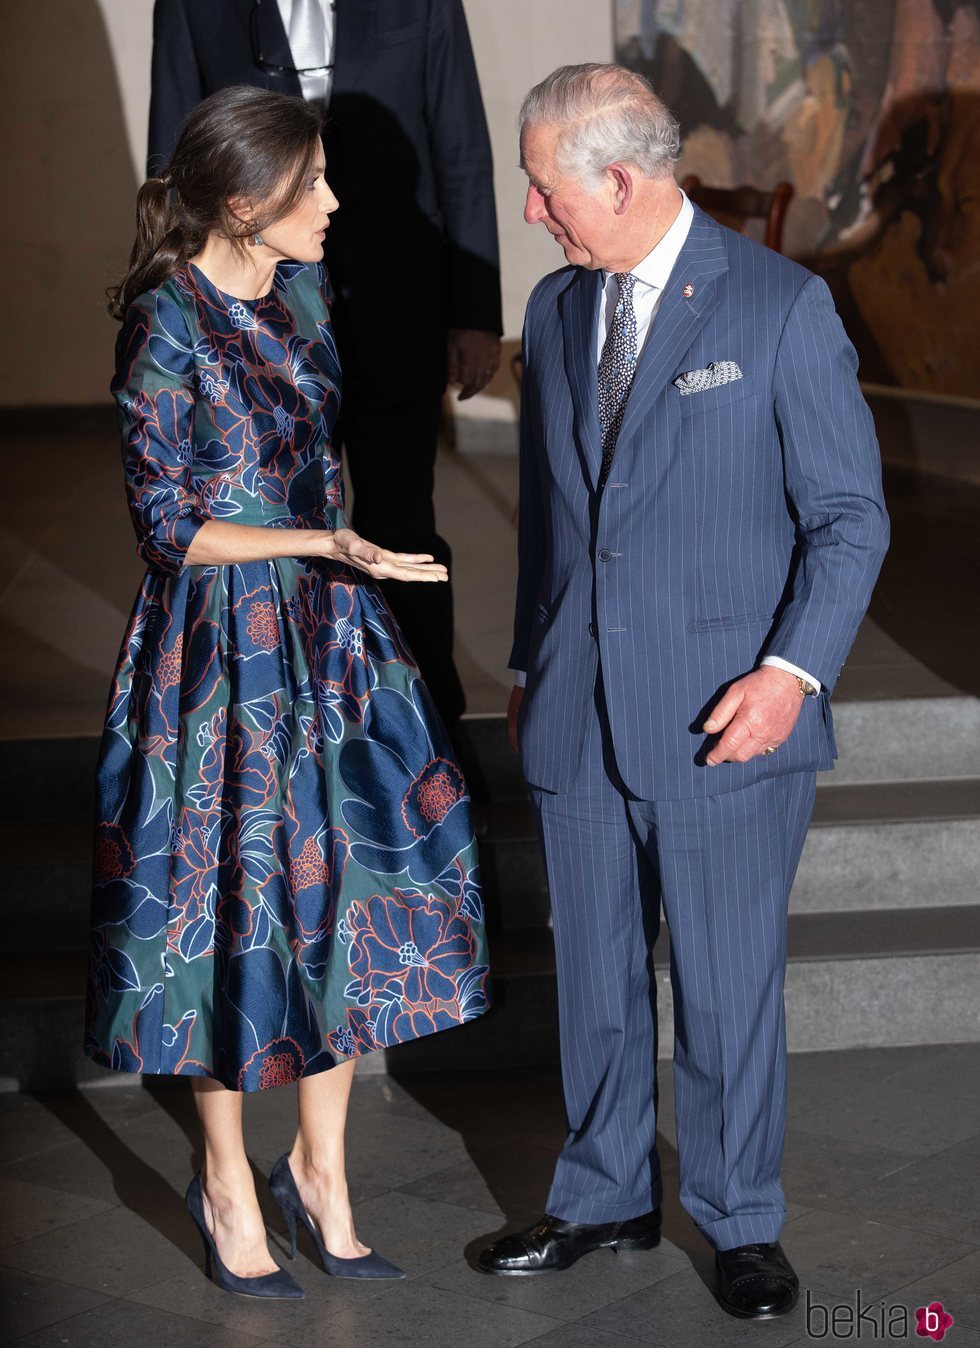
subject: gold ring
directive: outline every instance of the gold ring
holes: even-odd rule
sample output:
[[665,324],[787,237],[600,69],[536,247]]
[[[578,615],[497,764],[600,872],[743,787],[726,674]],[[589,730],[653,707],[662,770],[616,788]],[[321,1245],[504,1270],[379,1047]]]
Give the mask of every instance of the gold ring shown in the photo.
[[764,752],[767,756],[772,754],[776,752],[777,746],[767,746]]

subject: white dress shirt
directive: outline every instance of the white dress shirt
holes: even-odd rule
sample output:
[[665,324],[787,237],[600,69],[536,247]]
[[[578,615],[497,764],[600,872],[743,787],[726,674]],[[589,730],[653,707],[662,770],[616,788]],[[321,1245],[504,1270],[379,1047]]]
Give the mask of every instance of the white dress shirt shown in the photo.
[[[329,99],[333,78],[332,68],[335,32],[335,18],[333,0],[316,0],[323,19],[323,54],[292,53],[294,66],[298,68],[321,64],[324,68],[320,73],[298,76],[304,98],[321,100],[325,104]],[[287,39],[293,10],[293,0],[276,0]]]
[[[672,272],[689,233],[694,216],[693,206],[682,191],[681,207],[675,220],[653,250],[631,269],[636,281],[633,291],[633,303],[637,327],[637,359],[641,354]],[[606,272],[601,296],[596,337],[596,365],[598,365],[620,295],[619,286],[614,273]],[[804,679],[820,692],[821,685],[812,675],[777,656],[765,656],[761,663],[774,666]],[[522,687],[526,679],[526,671],[515,671],[515,682]]]
[[[681,193],[682,203],[677,217],[653,250],[631,270],[637,281],[633,290],[633,304],[637,327],[637,359],[641,355],[665,289],[678,257],[687,239],[694,216],[693,207],[685,194]],[[598,366],[620,294],[614,273],[605,272],[596,337],[596,365]]]

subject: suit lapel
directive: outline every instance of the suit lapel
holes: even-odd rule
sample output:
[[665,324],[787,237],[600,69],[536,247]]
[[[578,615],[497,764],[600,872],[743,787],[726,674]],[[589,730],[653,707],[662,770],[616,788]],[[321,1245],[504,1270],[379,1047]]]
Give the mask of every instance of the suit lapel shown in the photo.
[[334,11],[335,22],[333,60],[335,68],[333,92],[344,92],[358,88],[363,74],[365,57],[371,50],[372,33],[377,29],[377,7],[368,0],[336,0]]
[[695,216],[687,239],[673,270],[637,366],[616,447],[621,472],[626,466],[619,457],[626,453],[652,407],[676,372],[679,361],[722,298],[725,271],[729,270],[723,232],[709,217],[695,207]]
[[565,372],[569,383],[573,405],[575,439],[585,478],[591,491],[597,482],[601,463],[601,450],[597,392],[596,328],[603,273],[579,268],[573,280],[560,296],[559,307],[563,338]]
[[235,0],[236,6],[250,37],[256,56],[261,55],[262,61],[260,68],[266,79],[267,87],[275,91],[301,95],[301,89],[298,76],[293,71],[293,59],[278,5],[275,0]]

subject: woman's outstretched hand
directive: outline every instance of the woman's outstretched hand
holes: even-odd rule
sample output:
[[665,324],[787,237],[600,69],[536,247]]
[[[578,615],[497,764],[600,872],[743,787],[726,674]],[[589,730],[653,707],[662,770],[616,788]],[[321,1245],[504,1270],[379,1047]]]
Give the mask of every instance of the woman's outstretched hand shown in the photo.
[[366,541],[348,527],[334,531],[331,537],[333,547],[328,555],[331,559],[364,571],[376,579],[391,579],[405,581],[439,582],[448,580],[447,568],[442,564],[436,563],[431,555],[393,552]]

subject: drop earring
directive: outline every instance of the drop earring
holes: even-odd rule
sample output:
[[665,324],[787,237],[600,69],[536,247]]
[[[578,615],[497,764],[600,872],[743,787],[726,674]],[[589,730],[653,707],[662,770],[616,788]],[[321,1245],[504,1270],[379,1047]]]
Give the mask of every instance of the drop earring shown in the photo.
[[250,246],[264,246],[264,241],[260,233],[256,231],[250,238]]

